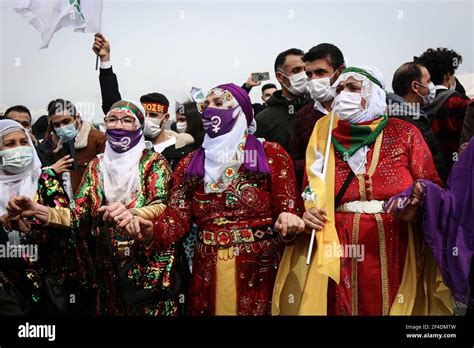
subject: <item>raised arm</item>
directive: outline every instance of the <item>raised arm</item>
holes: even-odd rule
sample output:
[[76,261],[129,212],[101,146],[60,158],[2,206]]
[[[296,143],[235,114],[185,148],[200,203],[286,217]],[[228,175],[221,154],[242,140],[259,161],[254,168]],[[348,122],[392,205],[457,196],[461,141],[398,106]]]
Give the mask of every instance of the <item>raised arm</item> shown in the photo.
[[100,73],[99,77],[102,99],[102,107],[104,114],[107,114],[113,104],[122,99],[119,90],[118,82],[116,74],[113,71],[110,61],[110,44],[101,33],[96,33],[94,39],[93,52],[99,56],[101,63]]

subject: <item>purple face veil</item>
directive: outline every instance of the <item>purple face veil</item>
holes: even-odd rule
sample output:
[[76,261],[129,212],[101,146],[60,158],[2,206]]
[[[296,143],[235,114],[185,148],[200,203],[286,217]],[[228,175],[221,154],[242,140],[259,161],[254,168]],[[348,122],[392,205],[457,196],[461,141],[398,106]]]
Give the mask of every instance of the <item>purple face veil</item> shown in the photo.
[[[247,136],[244,153],[244,161],[243,165],[245,170],[249,171],[270,174],[270,169],[263,145],[253,134],[248,134]],[[250,126],[254,118],[253,115],[253,111],[250,98],[245,90],[232,83],[220,85],[217,87],[230,92],[244,112],[247,122],[247,126]],[[203,177],[205,173],[205,152],[203,147],[201,146],[197,151],[186,171],[186,176],[190,176]],[[232,132],[232,129],[228,129],[228,133]],[[225,135],[225,132],[219,135]]]

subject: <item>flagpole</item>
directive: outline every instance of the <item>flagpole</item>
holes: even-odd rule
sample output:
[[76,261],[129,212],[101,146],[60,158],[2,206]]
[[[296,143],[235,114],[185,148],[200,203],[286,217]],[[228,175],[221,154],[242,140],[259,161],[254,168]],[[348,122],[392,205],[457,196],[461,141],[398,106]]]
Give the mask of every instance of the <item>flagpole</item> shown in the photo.
[[[328,133],[327,143],[325,152],[325,156],[322,171],[322,177],[326,180],[327,165],[328,161],[330,148],[331,144],[331,139],[334,116],[331,112],[331,118]],[[315,235],[315,229],[312,229],[312,232],[309,247],[306,261],[306,265],[309,265],[314,245]],[[313,199],[313,202],[316,206],[316,201],[315,203]]]
[[97,54],[96,59],[95,70],[98,70],[99,61],[99,57]]

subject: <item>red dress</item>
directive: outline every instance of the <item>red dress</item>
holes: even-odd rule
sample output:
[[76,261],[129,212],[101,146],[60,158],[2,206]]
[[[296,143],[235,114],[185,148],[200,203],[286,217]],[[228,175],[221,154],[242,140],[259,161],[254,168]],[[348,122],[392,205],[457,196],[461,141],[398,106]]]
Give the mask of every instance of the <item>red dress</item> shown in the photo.
[[[328,315],[382,315],[387,313],[396,296],[402,279],[408,240],[408,227],[406,223],[386,213],[376,214],[336,212],[335,217],[337,231],[341,246],[350,245],[364,246],[363,259],[358,260],[352,257],[341,257],[341,275],[339,285],[330,279],[328,290]],[[353,201],[378,200],[387,200],[409,187],[416,179],[423,178],[440,184],[430,151],[418,129],[413,125],[398,119],[390,118],[384,130],[382,142],[379,150],[373,142],[367,156],[366,175],[358,175],[352,181],[342,199],[340,204]],[[339,153],[336,153],[335,180],[335,193],[339,191],[349,172],[350,168]],[[378,155],[378,162],[372,174],[370,170],[371,163],[377,160]]]
[[[229,231],[235,229],[263,227],[273,227],[275,220],[281,212],[300,213],[300,197],[296,185],[292,161],[284,149],[276,143],[264,142],[264,147],[271,171],[271,175],[244,171],[242,165],[230,185],[224,192],[205,194],[202,178],[185,178],[185,171],[193,157],[193,152],[179,163],[174,172],[174,184],[170,201],[168,207],[155,223],[155,245],[160,248],[164,248],[183,237],[189,230],[192,222],[197,224],[199,231]],[[237,315],[269,315],[271,308],[270,302],[275,278],[282,253],[282,241],[274,234],[273,237],[263,240],[234,244],[234,249],[239,249],[236,255]],[[189,315],[213,315],[215,311],[217,246],[204,243],[204,239],[198,239],[195,252],[191,282],[186,302]]]

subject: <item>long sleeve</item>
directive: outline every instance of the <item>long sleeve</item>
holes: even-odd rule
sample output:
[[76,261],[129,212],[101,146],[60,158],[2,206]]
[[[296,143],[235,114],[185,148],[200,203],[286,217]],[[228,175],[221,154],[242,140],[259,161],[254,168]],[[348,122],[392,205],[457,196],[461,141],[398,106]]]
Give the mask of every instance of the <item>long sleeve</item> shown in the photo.
[[244,89],[249,95],[252,89],[252,86],[249,87],[245,82],[241,87],[243,89]]
[[167,162],[160,154],[153,153],[153,156],[159,157],[159,160],[153,161],[149,167],[144,173],[143,178],[145,180],[146,194],[146,202],[144,206],[139,208],[132,208],[131,210],[133,214],[148,220],[155,220],[161,215],[166,207],[172,179],[171,171]]
[[71,206],[71,224],[74,229],[80,230],[82,236],[89,234],[92,227],[92,218],[100,207],[103,200],[103,193],[98,182],[99,175],[98,173],[99,159],[97,158],[90,162],[84,173],[75,198],[75,202]]
[[300,189],[302,184],[304,172],[305,159],[306,149],[308,142],[309,138],[302,135],[302,131],[307,132],[307,128],[309,125],[305,124],[305,118],[303,112],[306,110],[299,110],[295,117],[295,126],[292,133],[290,143],[290,147],[292,151],[292,157],[297,183]]
[[462,130],[461,134],[460,143],[461,144],[468,142],[474,135],[474,102],[467,107]]
[[192,220],[192,188],[185,179],[185,172],[194,154],[190,154],[178,163],[173,175],[173,187],[171,191],[171,196],[167,207],[159,218],[155,222],[154,226],[155,246],[160,249],[165,249],[173,243],[177,241],[189,231]]
[[48,207],[48,221],[45,226],[61,229],[66,229],[70,228],[70,221],[69,198],[61,184],[55,171],[51,168],[45,168],[42,173],[38,182],[37,201],[38,203]]
[[409,139],[408,147],[410,171],[414,180],[419,179],[427,179],[441,186],[443,185],[438,175],[430,150],[421,133],[414,125],[406,132]]
[[265,144],[265,148],[271,171],[271,190],[273,217],[276,219],[280,213],[285,212],[301,215],[300,204],[299,200],[301,199],[297,187],[295,175],[292,160],[282,146],[276,143],[266,142]]
[[257,124],[257,129],[254,135],[258,138],[260,138],[269,139],[270,133],[269,128],[264,117],[263,116],[267,114],[265,112],[261,112],[255,119]]
[[69,203],[69,198],[61,184],[57,174],[52,168],[44,168],[38,182],[37,201],[39,203],[46,206],[56,208],[63,207],[67,207]]
[[99,79],[102,98],[102,107],[104,114],[107,114],[113,104],[118,101],[122,99],[119,91],[119,87],[117,77],[113,71],[112,67],[108,69],[100,69]]

